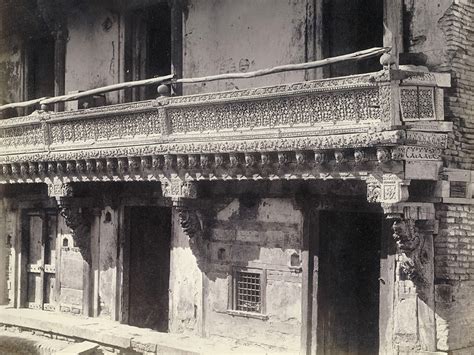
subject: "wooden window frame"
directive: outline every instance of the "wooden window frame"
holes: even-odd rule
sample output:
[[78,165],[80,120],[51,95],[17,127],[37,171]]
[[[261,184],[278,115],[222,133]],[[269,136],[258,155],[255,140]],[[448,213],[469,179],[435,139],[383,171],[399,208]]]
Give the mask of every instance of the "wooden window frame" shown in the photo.
[[[248,267],[234,266],[232,269],[231,278],[229,284],[229,300],[228,305],[227,314],[234,316],[238,316],[250,318],[255,318],[263,320],[267,320],[268,318],[266,306],[266,297],[267,277],[267,273],[266,269],[255,268],[253,267]],[[260,275],[260,296],[261,312],[253,312],[238,310],[236,305],[237,299],[237,274],[241,272],[254,273]]]

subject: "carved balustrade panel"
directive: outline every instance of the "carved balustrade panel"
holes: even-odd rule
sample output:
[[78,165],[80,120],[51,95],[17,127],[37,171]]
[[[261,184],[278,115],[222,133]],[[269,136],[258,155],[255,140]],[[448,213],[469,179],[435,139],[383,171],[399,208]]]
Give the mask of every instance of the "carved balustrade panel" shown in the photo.
[[29,116],[0,120],[0,182],[42,182],[55,177],[67,181],[157,180],[161,175],[188,174],[190,179],[291,178],[317,178],[352,174],[360,176],[380,169],[385,172],[400,173],[404,161],[440,161],[451,126],[443,121],[439,103],[443,91],[437,87],[437,78],[430,73],[408,73],[384,70],[376,73],[243,90],[175,97],[161,97],[155,100],[56,113],[38,111]]

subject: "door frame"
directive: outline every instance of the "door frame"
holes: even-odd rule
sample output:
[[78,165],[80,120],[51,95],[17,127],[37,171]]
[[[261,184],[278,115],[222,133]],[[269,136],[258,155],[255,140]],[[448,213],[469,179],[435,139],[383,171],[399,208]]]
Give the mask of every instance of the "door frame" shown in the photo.
[[[57,236],[57,222],[58,214],[56,209],[46,208],[34,208],[30,207],[21,209],[18,215],[19,219],[18,223],[20,232],[17,245],[18,247],[17,257],[18,263],[18,287],[17,291],[19,296],[17,307],[31,308],[51,311],[55,311],[59,310],[59,296],[60,292],[59,288],[60,282],[60,254],[61,250],[59,238]],[[30,216],[38,216],[41,220],[41,259],[39,264],[29,264],[29,247],[31,240],[29,221]],[[42,291],[38,298],[39,302],[28,302],[28,294],[29,290],[28,279],[28,274],[39,274],[40,278],[40,288]],[[45,247],[49,232],[48,228],[53,216],[54,218],[53,232],[55,235],[55,255],[54,260],[50,260],[50,264],[45,264],[46,252]],[[46,280],[47,274],[53,274],[55,278],[55,284],[54,293],[50,296],[55,302],[44,304]]]
[[[133,199],[120,205],[118,212],[119,212],[119,242],[118,261],[117,284],[118,296],[117,294],[118,321],[123,324],[129,324],[130,308],[130,260],[131,232],[130,228],[131,224],[130,213],[130,209],[134,207],[139,207],[160,208],[166,207],[171,209],[171,205],[162,199],[153,204]],[[173,236],[173,218],[171,218],[170,243]],[[171,261],[170,263],[170,270],[171,268]]]
[[302,314],[300,354],[304,355],[317,354],[318,339],[317,335],[318,315],[318,284],[320,241],[320,211],[329,211],[360,212],[379,214],[383,220],[382,227],[382,234],[380,238],[380,273],[379,280],[385,281],[380,283],[379,294],[379,350],[384,348],[391,337],[386,337],[389,327],[389,321],[392,317],[393,309],[392,305],[393,301],[393,286],[395,278],[394,267],[394,243],[391,237],[389,221],[384,218],[383,210],[379,204],[370,204],[365,200],[360,199],[360,206],[355,207],[341,199],[328,204],[323,203],[319,200],[311,200],[304,204],[303,211],[302,252]]

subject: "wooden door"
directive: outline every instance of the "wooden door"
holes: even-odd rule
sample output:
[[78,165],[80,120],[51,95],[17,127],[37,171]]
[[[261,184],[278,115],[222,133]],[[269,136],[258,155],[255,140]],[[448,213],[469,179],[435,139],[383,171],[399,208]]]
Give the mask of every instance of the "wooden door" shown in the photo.
[[325,211],[320,213],[320,237],[317,306],[317,353],[334,355],[345,354],[378,354],[379,287],[380,265],[380,239],[382,231],[382,216],[378,214],[355,212]]
[[129,309],[128,324],[136,326],[150,328],[160,331],[168,331],[169,295],[170,253],[171,233],[171,208],[148,206],[150,207],[130,207],[130,235],[129,292]]
[[54,211],[28,211],[23,217],[23,239],[26,263],[26,269],[25,282],[26,290],[21,291],[26,293],[26,307],[34,309],[55,310],[57,302],[56,267],[57,263],[57,216]]

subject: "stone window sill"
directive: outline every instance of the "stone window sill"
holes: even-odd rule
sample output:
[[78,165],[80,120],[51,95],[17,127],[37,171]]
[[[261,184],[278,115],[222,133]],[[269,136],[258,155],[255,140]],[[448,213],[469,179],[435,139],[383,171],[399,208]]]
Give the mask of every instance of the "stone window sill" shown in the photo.
[[227,314],[234,316],[236,316],[248,318],[253,318],[263,320],[268,320],[268,315],[257,313],[241,311],[233,310],[227,310]]

